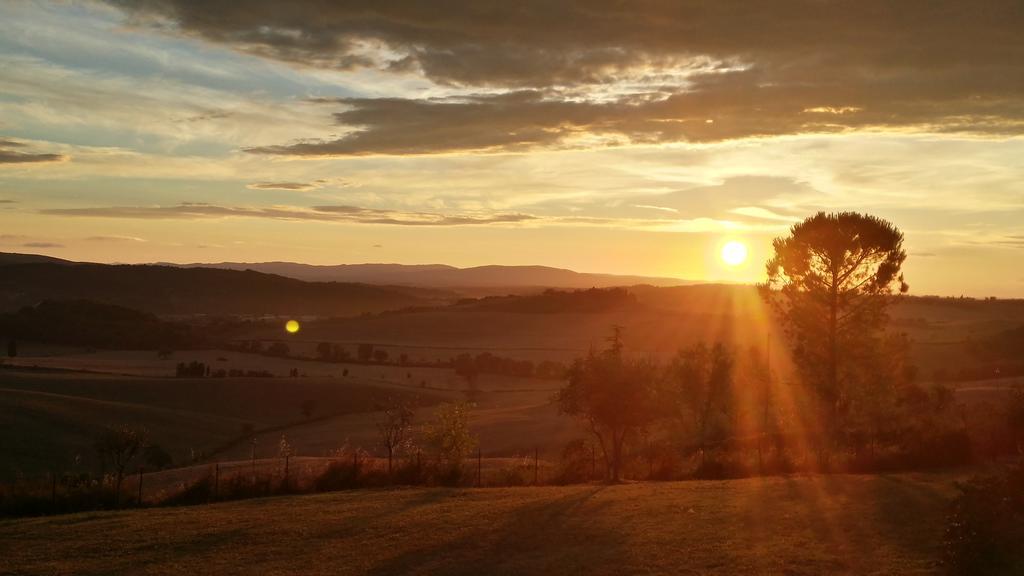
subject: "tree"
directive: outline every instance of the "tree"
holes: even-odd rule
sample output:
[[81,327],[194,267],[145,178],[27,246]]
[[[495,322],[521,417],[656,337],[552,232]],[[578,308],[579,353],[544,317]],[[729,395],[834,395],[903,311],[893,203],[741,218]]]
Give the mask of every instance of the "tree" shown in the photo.
[[147,467],[154,470],[162,470],[169,467],[173,464],[173,459],[170,454],[166,452],[164,448],[158,444],[150,444],[143,449],[143,458]]
[[669,367],[670,378],[675,385],[682,407],[693,416],[697,445],[703,461],[709,444],[718,444],[728,439],[732,433],[733,405],[733,379],[734,359],[724,345],[717,343],[710,348],[701,343],[678,353]]
[[282,342],[274,342],[266,348],[266,354],[272,356],[287,357],[290,353],[290,349],[288,345]]
[[461,353],[453,361],[453,368],[457,375],[465,379],[468,391],[476,391],[477,387],[477,381],[480,373],[480,369],[476,358],[467,353]]
[[1007,423],[1009,427],[1011,438],[1019,454],[1024,454],[1024,388],[1017,388],[1014,392],[1007,409]]
[[349,359],[350,355],[348,351],[345,347],[341,345],[335,344],[333,347],[333,358],[338,361],[345,361]]
[[390,401],[382,407],[383,419],[377,423],[377,428],[388,456],[388,475],[392,473],[392,465],[394,453],[406,447],[410,439],[410,435],[414,414],[413,410],[405,403]]
[[806,382],[814,388],[823,406],[825,419],[834,438],[842,429],[841,422],[849,397],[849,389],[852,384],[853,352],[864,347],[865,342],[878,337],[886,324],[887,296],[894,292],[905,293],[908,289],[900,269],[905,259],[902,232],[888,221],[872,216],[851,212],[819,213],[791,227],[790,236],[774,239],[774,256],[766,263],[768,279],[763,288],[763,294],[780,315],[792,344],[794,358]]
[[616,482],[620,480],[623,456],[623,445],[628,438],[656,419],[657,414],[655,403],[657,375],[657,367],[649,361],[624,358],[618,330],[610,348],[601,352],[591,351],[585,358],[577,359],[568,371],[566,386],[559,391],[556,399],[561,413],[577,417],[586,422],[602,450],[609,480]]
[[329,361],[335,358],[334,349],[331,343],[327,342],[322,342],[318,344],[316,349],[319,360]]
[[360,362],[369,362],[373,358],[374,348],[374,344],[364,343],[360,343],[357,348],[357,357]]
[[12,358],[17,357],[18,353],[17,343],[15,339],[10,339],[7,345],[7,356]]
[[464,402],[442,404],[437,410],[434,419],[425,426],[424,437],[428,445],[432,447],[440,462],[456,469],[470,453],[477,443],[476,439],[469,429],[469,416],[472,404]]
[[386,363],[389,357],[389,353],[386,350],[378,349],[373,352],[373,357],[376,362],[381,364]]
[[108,463],[113,467],[115,475],[115,507],[119,506],[123,478],[126,468],[147,445],[147,435],[145,430],[128,426],[122,426],[114,428],[107,428],[96,439],[95,448],[103,463]]

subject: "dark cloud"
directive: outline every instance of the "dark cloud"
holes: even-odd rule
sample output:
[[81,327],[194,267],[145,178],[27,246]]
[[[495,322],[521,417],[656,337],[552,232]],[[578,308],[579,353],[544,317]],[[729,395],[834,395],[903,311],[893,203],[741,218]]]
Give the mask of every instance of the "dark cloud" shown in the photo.
[[755,136],[889,127],[1002,135],[1024,133],[1024,6],[1017,0],[990,0],[982,4],[952,0],[861,0],[786,0],[768,2],[681,0],[615,1],[527,0],[522,2],[482,3],[463,0],[328,3],[320,2],[153,0],[145,2],[119,2],[137,23],[152,23],[272,58],[318,67],[349,69],[364,66],[422,74],[436,82],[470,88],[507,89],[514,93],[441,101],[348,99],[335,120],[357,131],[342,139],[260,148],[260,152],[311,155],[413,154],[469,150],[510,150],[563,144],[569,136],[580,131],[604,133],[633,142],[708,141]]
[[38,242],[27,242],[22,244],[21,247],[32,248],[61,248],[66,247],[62,244],[51,242],[40,241]]
[[44,209],[41,214],[61,216],[146,219],[197,219],[235,217],[334,222],[346,222],[411,226],[448,226],[516,223],[537,219],[527,214],[454,215],[420,212],[406,212],[337,205],[307,208],[289,207],[233,207],[199,203],[183,203],[172,206],[138,206]]
[[0,199],[0,204],[14,204],[18,202],[16,200],[8,199]]
[[316,183],[297,182],[259,182],[247,184],[247,188],[261,190],[278,190],[301,191],[310,190],[318,187]]
[[[0,164],[33,163],[53,162],[66,160],[65,156],[58,154],[25,152],[20,150],[27,147],[25,143],[9,140],[0,140]],[[0,203],[14,202],[0,200]]]

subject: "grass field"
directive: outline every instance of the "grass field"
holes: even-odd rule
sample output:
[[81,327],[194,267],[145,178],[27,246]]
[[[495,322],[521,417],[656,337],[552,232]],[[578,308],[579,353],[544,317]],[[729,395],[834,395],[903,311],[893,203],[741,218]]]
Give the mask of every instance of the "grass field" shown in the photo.
[[91,513],[58,517],[0,521],[0,573],[9,574],[501,574],[928,574],[940,572],[940,545],[948,502],[954,493],[953,475],[915,475],[764,478],[742,480],[488,489],[411,489],[369,490],[235,502],[196,507]]
[[[276,455],[276,443],[282,434],[307,427],[346,426],[333,423],[353,416],[370,435],[374,431],[372,420],[366,419],[383,400],[403,398],[426,407],[447,398],[442,393],[394,385],[365,378],[267,378],[189,379],[131,377],[63,372],[37,372],[6,369],[0,372],[0,480],[10,479],[22,473],[31,477],[55,470],[59,472],[97,472],[93,441],[105,425],[145,426],[152,441],[164,447],[179,465],[190,461],[192,452],[209,454],[241,437],[243,426],[248,425],[260,433],[262,456]],[[322,445],[338,448],[346,438],[341,433],[322,439]],[[315,412],[308,418],[303,415],[300,404],[308,399],[316,402]],[[293,442],[301,455],[321,454],[325,451]],[[238,453],[247,458],[248,447]]]

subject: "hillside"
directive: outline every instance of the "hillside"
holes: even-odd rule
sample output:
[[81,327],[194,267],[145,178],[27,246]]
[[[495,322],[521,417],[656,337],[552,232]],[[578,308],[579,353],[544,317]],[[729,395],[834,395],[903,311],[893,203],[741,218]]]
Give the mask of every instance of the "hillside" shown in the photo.
[[10,253],[0,252],[0,266],[4,266],[18,264],[42,263],[65,264],[75,264],[75,262],[49,256],[34,254]]
[[12,543],[0,556],[0,568],[10,574],[376,574],[629,574],[654,573],[735,574],[932,574],[940,571],[940,547],[946,510],[953,491],[951,475],[919,475],[759,478],[742,480],[491,489],[411,489],[369,490],[277,498],[195,507],[77,514],[63,517],[0,521],[0,542]]
[[87,300],[118,305],[150,313],[169,315],[205,314],[222,315],[317,315],[346,316],[452,301],[453,295],[442,291],[408,287],[380,286],[353,283],[307,282],[259,272],[200,268],[188,269],[165,266],[82,264],[72,266],[50,263],[28,263],[3,266],[0,276],[0,312],[13,310],[45,300]]

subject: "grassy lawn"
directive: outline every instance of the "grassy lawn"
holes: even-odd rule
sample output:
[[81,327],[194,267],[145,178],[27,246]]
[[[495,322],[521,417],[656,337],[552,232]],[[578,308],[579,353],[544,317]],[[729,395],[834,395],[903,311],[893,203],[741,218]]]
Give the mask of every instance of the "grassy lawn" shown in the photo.
[[482,489],[405,489],[358,491],[246,501],[187,508],[95,513],[0,522],[0,574],[607,574],[838,574],[922,574],[942,572],[937,562],[947,503],[953,494],[952,476],[916,474],[885,476],[833,476],[559,487]]

